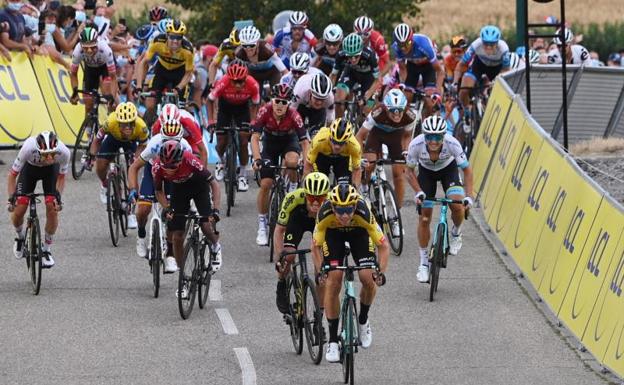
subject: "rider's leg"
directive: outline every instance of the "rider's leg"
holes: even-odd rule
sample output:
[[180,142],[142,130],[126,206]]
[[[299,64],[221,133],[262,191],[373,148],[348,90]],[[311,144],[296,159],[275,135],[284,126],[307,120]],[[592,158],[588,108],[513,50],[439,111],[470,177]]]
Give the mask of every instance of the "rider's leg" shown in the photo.
[[335,101],[335,117],[338,118],[344,115],[345,108],[344,101],[348,98],[349,94],[349,90],[345,84],[340,83],[336,88]]
[[289,192],[295,190],[297,186],[297,172],[296,168],[298,164],[299,160],[299,154],[296,150],[294,151],[287,151],[284,157],[285,159],[285,166],[290,168],[285,172],[288,177],[290,185],[287,187]]

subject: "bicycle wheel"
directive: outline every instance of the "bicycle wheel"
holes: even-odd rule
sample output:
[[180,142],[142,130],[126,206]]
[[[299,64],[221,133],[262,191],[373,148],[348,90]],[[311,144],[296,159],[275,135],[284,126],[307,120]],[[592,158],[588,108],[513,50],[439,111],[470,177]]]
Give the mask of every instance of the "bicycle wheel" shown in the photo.
[[[383,225],[383,229],[389,241],[391,247],[396,256],[400,256],[403,248],[403,231],[401,215],[397,201],[396,194],[389,182],[384,181],[382,185],[384,193],[384,198],[385,204],[383,208],[383,214],[384,220]],[[396,225],[398,228],[398,236],[393,234],[392,228]]]
[[112,242],[115,247],[118,247],[120,225],[119,216],[119,195],[118,190],[117,181],[115,177],[109,176],[107,184],[107,208],[109,227]]
[[[121,231],[123,236],[127,238],[128,232],[128,223],[129,203],[127,198],[129,193],[127,185],[126,169],[127,163],[124,159],[124,161],[119,163],[119,173],[117,177],[120,195],[119,194],[120,209],[119,214]],[[125,159],[125,155],[123,158]]]
[[206,303],[207,303],[212,273],[211,262],[211,253],[206,240],[206,242],[201,243],[199,254],[199,268],[200,274],[198,286],[198,304],[200,309],[204,308]]
[[158,298],[159,294],[160,280],[160,272],[162,264],[162,252],[161,243],[160,226],[157,220],[152,221],[151,234],[151,242],[149,256],[149,261],[153,279],[154,293],[154,298]]
[[38,295],[40,291],[42,266],[41,234],[38,218],[34,218],[29,226],[28,226],[25,238],[25,244],[22,249],[27,252],[26,259],[27,266],[29,270],[33,294]]
[[434,294],[437,292],[439,277],[442,261],[444,257],[444,239],[446,228],[444,224],[440,223],[437,227],[436,232],[436,238],[434,243],[432,246],[433,252],[432,257],[430,261],[430,292],[429,297],[430,303],[434,298]]
[[235,195],[237,187],[236,168],[236,154],[234,150],[234,147],[231,143],[228,147],[226,161],[226,176],[225,174],[226,182],[227,206],[227,216],[230,216],[231,212],[231,207],[233,207],[235,202]]
[[342,345],[342,349],[341,353],[342,359],[343,379],[345,384],[347,383],[354,384],[354,356],[357,344],[357,336],[355,326],[357,316],[355,308],[355,303],[353,298],[349,298],[347,303],[343,311],[341,339]]
[[300,355],[303,350],[303,335],[302,314],[303,310],[302,303],[302,288],[300,283],[298,282],[297,278],[292,269],[287,280],[287,287],[289,298],[291,322],[289,323],[292,342],[295,350],[296,354]]
[[83,122],[78,132],[72,151],[71,161],[72,163],[72,176],[76,181],[81,177],[85,169],[85,160],[88,155],[89,147],[92,141],[91,139],[96,132],[97,126],[97,120],[87,117]]
[[[187,319],[190,315],[192,311],[196,295],[197,279],[196,262],[197,256],[193,247],[194,242],[190,241],[186,243],[184,250],[184,258],[179,272],[178,287],[178,306],[180,314],[183,319]],[[187,294],[184,298],[181,293],[185,290]]]
[[269,261],[272,262],[274,261],[273,234],[276,226],[281,204],[283,197],[283,190],[281,190],[280,186],[275,186],[270,193],[270,202],[268,219],[269,223],[268,245],[270,250],[270,257]]
[[306,342],[310,356],[315,365],[319,365],[322,359],[324,330],[322,321],[323,317],[322,313],[321,313],[319,301],[314,282],[312,279],[308,278],[304,280],[303,297],[303,307],[304,311],[303,318]]

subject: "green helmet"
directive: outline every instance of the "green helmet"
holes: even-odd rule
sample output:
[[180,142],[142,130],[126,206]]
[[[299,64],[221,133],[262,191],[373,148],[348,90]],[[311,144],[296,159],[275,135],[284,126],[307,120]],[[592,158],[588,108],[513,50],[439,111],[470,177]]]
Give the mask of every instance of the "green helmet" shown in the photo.
[[83,43],[88,43],[97,41],[98,37],[98,31],[94,28],[91,27],[87,27],[81,32],[80,37],[80,42]]
[[363,47],[363,42],[362,37],[355,33],[350,33],[352,34],[347,35],[343,42],[343,50],[347,56],[356,56],[362,53]]

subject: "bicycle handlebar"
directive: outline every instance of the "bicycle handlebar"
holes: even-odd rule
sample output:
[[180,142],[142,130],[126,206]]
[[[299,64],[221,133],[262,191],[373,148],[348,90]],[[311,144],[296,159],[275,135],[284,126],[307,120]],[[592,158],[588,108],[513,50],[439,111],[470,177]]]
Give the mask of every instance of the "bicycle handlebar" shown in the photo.
[[[462,200],[454,200],[446,198],[425,198],[424,202],[428,201],[448,206],[450,204],[457,204],[464,205],[464,201]],[[420,216],[421,214],[422,208],[422,204],[417,204],[417,211]],[[469,209],[464,210],[464,219],[468,219],[469,213]]]

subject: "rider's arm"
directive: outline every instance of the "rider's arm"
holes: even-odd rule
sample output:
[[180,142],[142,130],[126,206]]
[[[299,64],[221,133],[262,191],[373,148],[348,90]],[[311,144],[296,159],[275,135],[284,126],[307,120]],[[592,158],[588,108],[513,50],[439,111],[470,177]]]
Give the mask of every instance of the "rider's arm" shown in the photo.
[[208,152],[206,147],[202,140],[201,142],[197,143],[198,154],[201,161],[204,166],[207,166],[208,158]]
[[286,230],[286,226],[280,224],[276,224],[276,226],[274,230],[273,237],[274,254],[279,256],[280,254],[283,250],[283,240]]
[[302,158],[305,159],[309,150],[310,146],[310,142],[307,138],[299,141],[300,144],[302,149]]
[[438,93],[442,94],[445,76],[445,72],[443,67],[440,62],[440,61],[435,60],[437,61],[432,65],[436,73],[436,85]]
[[369,131],[366,129],[362,127],[357,133],[356,136],[356,138],[361,147],[364,148],[364,143],[367,137],[368,137]]
[[260,133],[254,130],[254,131],[251,138],[252,158],[253,162],[254,161],[258,159],[261,159],[260,146]]
[[212,205],[213,205],[213,209],[218,210],[220,209],[221,193],[219,183],[217,182],[215,178],[211,178],[210,183],[210,185],[212,193],[213,200]]
[[60,174],[59,172],[59,176],[58,174],[56,184],[56,189],[60,195],[63,191],[65,186],[65,174]]
[[137,63],[136,69],[136,73],[137,89],[143,89],[143,83],[145,79],[149,66],[149,62],[153,59],[154,53],[151,49],[152,45],[151,43],[147,52],[143,56],[139,63]]
[[464,73],[468,70],[468,64],[463,62],[464,61],[460,61],[455,68],[454,73],[453,80],[453,84],[459,84],[463,74]]
[[409,167],[408,168],[405,173],[405,176],[408,183],[412,188],[415,192],[423,191],[419,184],[418,181],[415,168]]
[[10,197],[15,193],[16,189],[16,182],[18,174],[13,173],[15,172],[9,171],[8,175],[7,176],[7,196]]
[[128,180],[129,184],[128,186],[129,190],[138,189],[138,173],[141,168],[144,167],[145,163],[146,163],[141,156],[137,156],[134,161],[129,168],[128,173]]
[[466,196],[474,197],[473,184],[473,172],[471,166],[467,166],[467,167],[463,169],[465,186]]

